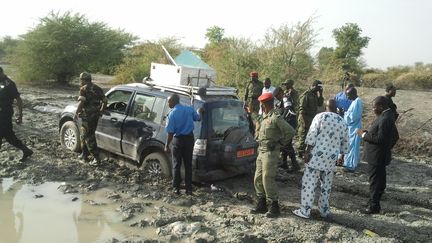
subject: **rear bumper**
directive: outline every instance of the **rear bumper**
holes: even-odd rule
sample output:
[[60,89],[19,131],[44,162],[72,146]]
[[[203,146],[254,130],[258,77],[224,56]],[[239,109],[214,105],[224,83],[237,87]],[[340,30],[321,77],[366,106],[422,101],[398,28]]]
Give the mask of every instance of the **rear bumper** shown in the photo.
[[[210,180],[208,174],[212,174],[213,175],[215,171],[222,171],[228,174],[228,177],[243,174],[249,173],[254,165],[254,163],[257,157],[257,147],[248,148],[254,150],[254,154],[249,156],[237,157],[237,149],[230,151],[225,151],[218,154],[203,156],[193,156],[193,164],[195,169],[196,175],[200,180]],[[220,180],[224,178],[217,178]],[[215,180],[213,177],[211,180]]]

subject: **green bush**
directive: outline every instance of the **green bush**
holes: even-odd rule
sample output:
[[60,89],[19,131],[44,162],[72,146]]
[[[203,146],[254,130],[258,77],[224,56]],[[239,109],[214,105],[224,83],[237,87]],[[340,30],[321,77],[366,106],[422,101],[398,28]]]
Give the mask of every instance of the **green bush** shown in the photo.
[[144,77],[150,77],[150,68],[152,62],[159,63],[167,63],[167,62],[162,46],[164,46],[168,51],[174,57],[179,54],[182,47],[178,42],[177,38],[165,38],[156,42],[152,42],[148,41],[137,45],[132,48],[129,52],[127,52],[123,61],[117,68],[115,73],[115,77],[112,82],[116,84],[124,83],[141,82]]
[[108,74],[112,73],[115,67],[121,62],[125,48],[131,44],[135,38],[131,35],[120,30],[114,30],[106,26],[106,24],[100,22],[90,23],[84,15],[70,13],[60,14],[51,12],[49,15],[41,19],[39,24],[34,29],[23,35],[12,57],[12,64],[17,67],[20,79],[31,81],[39,81],[54,80],[61,83],[66,83],[83,71],[98,72]]

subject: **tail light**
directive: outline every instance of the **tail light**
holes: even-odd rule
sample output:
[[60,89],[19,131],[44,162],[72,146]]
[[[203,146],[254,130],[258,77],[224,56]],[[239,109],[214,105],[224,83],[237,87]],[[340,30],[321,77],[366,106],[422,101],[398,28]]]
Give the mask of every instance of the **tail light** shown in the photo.
[[204,156],[206,155],[207,141],[207,139],[196,139],[194,146],[193,153],[193,155]]

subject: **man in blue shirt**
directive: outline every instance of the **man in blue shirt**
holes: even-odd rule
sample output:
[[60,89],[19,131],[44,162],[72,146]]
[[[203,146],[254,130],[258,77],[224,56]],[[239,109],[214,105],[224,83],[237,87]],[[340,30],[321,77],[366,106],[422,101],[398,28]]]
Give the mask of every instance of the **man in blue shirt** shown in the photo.
[[200,121],[200,116],[192,107],[179,104],[179,97],[176,93],[169,97],[168,102],[169,107],[172,109],[168,116],[168,121],[166,127],[166,131],[168,134],[165,146],[165,151],[168,153],[172,152],[169,147],[172,141],[173,180],[174,194],[180,194],[181,172],[181,164],[184,163],[185,173],[185,186],[187,195],[192,195],[192,156],[194,144],[194,137],[193,133],[194,127],[194,121]]
[[335,98],[336,104],[337,112],[339,115],[343,117],[345,112],[347,111],[350,106],[352,102],[353,101],[349,99],[346,93],[348,89],[353,88],[354,88],[354,85],[351,83],[349,83],[344,90],[336,94],[334,100]]

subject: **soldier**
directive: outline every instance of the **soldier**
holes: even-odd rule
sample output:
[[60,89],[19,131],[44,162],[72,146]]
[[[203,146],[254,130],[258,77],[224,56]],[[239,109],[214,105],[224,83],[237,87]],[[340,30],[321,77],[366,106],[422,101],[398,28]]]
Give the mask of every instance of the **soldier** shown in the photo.
[[246,87],[245,98],[245,103],[247,104],[253,120],[255,121],[257,119],[258,113],[260,109],[258,98],[261,94],[263,89],[263,84],[258,78],[258,72],[254,71],[250,73],[251,80],[248,83]]
[[78,157],[88,163],[89,159],[88,157],[90,154],[95,158],[90,164],[96,165],[100,163],[99,153],[96,142],[95,133],[97,126],[98,121],[101,113],[106,107],[107,103],[107,99],[104,94],[102,89],[98,86],[92,83],[92,78],[90,74],[86,72],[80,73],[81,88],[80,88],[78,101],[79,101],[78,107],[74,118],[75,120],[81,117],[81,140],[82,154]]
[[[282,84],[286,87],[286,91],[282,98],[283,102],[283,117],[295,130],[297,127],[297,117],[296,112],[298,104],[298,92],[293,88],[294,80],[287,80]],[[289,172],[299,171],[300,167],[297,161],[294,148],[292,142],[292,138],[286,146],[281,148],[282,160],[281,168],[288,169],[287,158],[288,157],[290,158],[292,165],[291,170],[290,168]]]
[[23,155],[20,161],[23,161],[33,154],[33,151],[21,142],[16,136],[13,130],[12,118],[14,113],[13,106],[13,101],[16,100],[18,109],[18,116],[15,123],[20,124],[22,121],[22,100],[14,82],[5,75],[3,70],[0,66],[0,149],[2,142],[3,138],[12,145],[19,149],[23,151]]
[[303,157],[304,151],[306,146],[305,143],[306,136],[312,121],[314,117],[317,113],[318,107],[323,105],[324,100],[322,96],[323,89],[322,86],[322,82],[318,80],[315,80],[310,88],[301,95],[299,104],[298,113],[300,114],[298,118],[298,127],[299,145],[298,152],[300,157]]
[[[257,124],[256,137],[259,143],[258,154],[256,161],[256,168],[254,180],[255,189],[257,197],[257,204],[255,208],[251,210],[251,213],[266,213],[266,216],[271,218],[280,216],[280,211],[278,201],[278,194],[276,182],[275,180],[277,172],[280,148],[280,144],[286,145],[293,136],[295,131],[278,113],[274,108],[274,101],[272,93],[264,93],[257,99],[261,102],[263,111],[263,116]],[[267,209],[267,199],[271,202],[270,206],[270,210]]]

